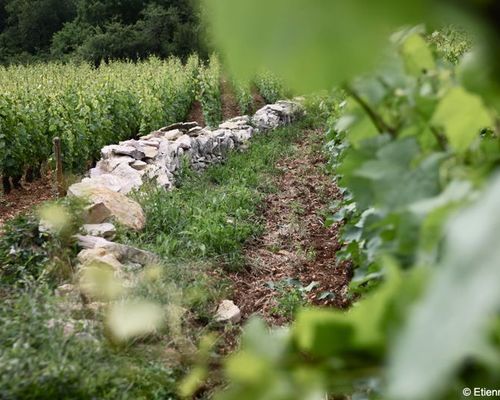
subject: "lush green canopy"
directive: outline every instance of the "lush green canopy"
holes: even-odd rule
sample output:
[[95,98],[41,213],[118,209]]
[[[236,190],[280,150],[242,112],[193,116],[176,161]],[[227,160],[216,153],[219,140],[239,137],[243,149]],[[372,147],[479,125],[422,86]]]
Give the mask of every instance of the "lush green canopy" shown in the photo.
[[152,54],[162,57],[173,55],[184,57],[194,52],[204,53],[199,14],[194,2],[190,0],[71,0],[64,1],[51,0],[0,0],[0,63],[33,61],[39,59],[63,59],[74,58],[92,61],[97,64],[104,60],[120,58],[134,59],[147,57]]

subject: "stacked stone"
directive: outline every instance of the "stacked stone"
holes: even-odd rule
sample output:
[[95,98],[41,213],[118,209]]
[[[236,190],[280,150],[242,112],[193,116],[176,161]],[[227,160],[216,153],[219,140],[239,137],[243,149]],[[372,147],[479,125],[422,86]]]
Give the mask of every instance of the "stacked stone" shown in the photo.
[[[112,242],[116,229],[110,222],[115,221],[133,230],[140,230],[144,228],[146,221],[144,213],[139,204],[125,195],[140,187],[148,181],[168,190],[173,188],[175,174],[185,159],[193,169],[200,171],[213,164],[221,162],[231,150],[241,148],[256,134],[263,133],[288,124],[302,116],[303,108],[299,103],[288,101],[281,101],[272,105],[268,105],[257,111],[253,117],[245,116],[237,117],[224,122],[215,131],[200,127],[196,122],[178,123],[166,127],[135,140],[122,141],[117,145],[105,146],[100,153],[102,157],[86,178],[70,187],[68,191],[68,195],[86,198],[89,202],[81,235],[75,236],[82,250],[78,257],[80,263],[79,274],[84,275],[87,269],[96,267],[109,269],[115,276],[130,285],[134,284],[133,266],[141,267],[157,263],[155,255],[139,249]],[[237,323],[241,317],[239,310],[232,302],[226,301],[220,305],[216,321]],[[80,281],[80,288],[86,294],[85,286]]]
[[212,164],[221,162],[229,151],[242,146],[255,135],[290,123],[300,115],[302,108],[296,102],[282,101],[275,104],[263,107],[253,117],[243,116],[234,118],[223,123],[215,131],[200,127],[196,122],[180,123],[168,126],[142,137],[138,140],[130,140],[104,147],[101,152],[102,158],[90,172],[90,176],[81,182],[70,187],[69,191],[70,195],[83,196],[91,187],[106,188],[114,192],[125,194],[140,187],[148,180],[168,190],[173,187],[175,173],[179,170],[184,157],[195,170],[202,170]]

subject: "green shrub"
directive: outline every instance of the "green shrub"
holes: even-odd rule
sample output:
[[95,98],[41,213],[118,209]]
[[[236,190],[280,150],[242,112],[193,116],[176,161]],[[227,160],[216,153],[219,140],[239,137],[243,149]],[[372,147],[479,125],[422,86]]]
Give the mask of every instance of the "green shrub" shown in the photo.
[[235,94],[239,108],[241,114],[248,114],[252,112],[253,98],[251,90],[251,86],[250,82],[247,82],[234,80],[233,83]]

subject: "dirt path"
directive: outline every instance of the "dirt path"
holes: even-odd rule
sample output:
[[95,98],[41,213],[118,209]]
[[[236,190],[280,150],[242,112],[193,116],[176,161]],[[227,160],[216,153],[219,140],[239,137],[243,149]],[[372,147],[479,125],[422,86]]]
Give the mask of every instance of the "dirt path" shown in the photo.
[[332,201],[340,196],[339,189],[325,170],[326,159],[322,152],[323,137],[319,132],[309,131],[303,140],[299,143],[296,155],[278,162],[278,168],[283,172],[277,183],[277,191],[266,198],[264,217],[266,222],[264,235],[246,249],[247,268],[242,272],[230,275],[234,291],[234,301],[241,309],[245,319],[254,314],[262,315],[271,325],[281,325],[292,319],[294,307],[305,303],[342,308],[348,307],[347,289],[352,276],[350,265],[346,262],[337,263],[335,254],[340,248],[338,234],[339,224],[328,228],[323,224],[326,209]]
[[239,116],[241,113],[239,109],[239,106],[237,101],[231,84],[226,77],[221,77],[221,93],[222,113],[223,121]]

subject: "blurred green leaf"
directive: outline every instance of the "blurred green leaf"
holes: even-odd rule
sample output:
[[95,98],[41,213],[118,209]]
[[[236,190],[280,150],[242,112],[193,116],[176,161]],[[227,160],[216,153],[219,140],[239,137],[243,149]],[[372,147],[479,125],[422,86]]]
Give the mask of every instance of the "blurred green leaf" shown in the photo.
[[481,129],[493,126],[494,121],[490,113],[479,96],[469,93],[461,87],[457,87],[450,90],[442,99],[437,108],[431,121],[435,126],[444,128],[444,131],[452,147],[459,152],[465,152],[473,142],[479,138],[479,133]]
[[500,227],[500,215],[497,211],[500,194],[500,179],[498,176],[473,206],[465,210],[450,223],[447,230],[447,246],[443,261],[430,284],[424,297],[411,315],[399,341],[393,350],[390,372],[390,397],[399,400],[415,400],[436,398],[449,382],[452,375],[468,357],[480,354],[489,357],[494,350],[487,347],[485,332],[491,317],[494,316],[500,306],[500,292],[497,285],[500,280],[500,269],[497,264],[500,257],[500,240],[498,234]]
[[401,275],[397,268],[392,261],[386,258],[385,263],[390,269],[388,279],[378,292],[365,299],[348,312],[335,311],[320,309],[307,309],[298,313],[294,333],[299,349],[320,357],[328,357],[341,354],[345,354],[351,351],[366,351],[376,354],[385,347],[385,330],[387,319],[388,305],[400,288],[401,282]]
[[422,74],[423,72],[435,69],[436,65],[432,54],[426,42],[421,35],[415,33],[409,36],[404,42],[401,47],[401,51],[406,69],[410,74],[418,76]]
[[215,42],[222,50],[230,67],[244,78],[249,78],[259,69],[263,67],[279,73],[292,88],[301,92],[332,87],[360,73],[368,71],[375,65],[380,51],[386,45],[388,35],[399,26],[417,22],[425,15],[429,15],[431,3],[426,0],[403,2],[392,0],[381,0],[376,2],[364,0],[343,1],[339,0],[213,0],[211,4],[210,16]]

